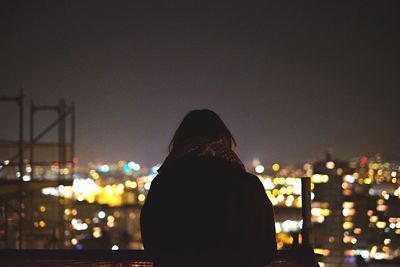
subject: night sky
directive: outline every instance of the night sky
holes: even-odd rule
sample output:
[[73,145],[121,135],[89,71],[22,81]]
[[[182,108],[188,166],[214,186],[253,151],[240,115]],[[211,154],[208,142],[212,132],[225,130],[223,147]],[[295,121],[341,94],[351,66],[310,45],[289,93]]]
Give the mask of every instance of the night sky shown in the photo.
[[[0,95],[16,95],[20,87],[24,88],[29,100],[33,99],[36,104],[56,104],[60,97],[75,103],[77,110],[77,152],[82,164],[97,159],[112,161],[124,159],[150,164],[162,161],[173,133],[185,113],[191,109],[208,108],[217,112],[227,124],[236,138],[239,146],[239,155],[246,163],[255,157],[265,162],[295,163],[322,158],[328,148],[332,148],[335,157],[343,159],[380,152],[388,159],[400,159],[400,6],[397,1],[234,1],[56,1],[5,1],[0,3]],[[0,139],[17,139],[17,107],[1,102]],[[55,114],[37,116],[41,121],[38,131],[55,118]],[[44,140],[54,140],[54,135]]]

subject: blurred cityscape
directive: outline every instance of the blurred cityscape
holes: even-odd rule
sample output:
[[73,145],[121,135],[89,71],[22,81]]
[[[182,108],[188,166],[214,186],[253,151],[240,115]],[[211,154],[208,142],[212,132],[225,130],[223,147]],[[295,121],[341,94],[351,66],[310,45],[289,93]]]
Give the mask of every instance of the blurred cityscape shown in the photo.
[[[117,162],[92,162],[87,165],[80,165],[74,151],[74,131],[73,106],[61,101],[57,106],[33,107],[31,111],[55,109],[60,117],[51,125],[59,127],[59,139],[57,143],[39,142],[40,136],[35,137],[31,128],[31,142],[0,141],[0,249],[48,249],[57,248],[82,250],[87,249],[143,249],[140,232],[140,211],[160,164],[146,166],[138,159],[121,160]],[[310,176],[312,183],[312,239],[315,252],[322,255],[321,266],[354,266],[361,259],[367,262],[373,260],[390,260],[400,257],[400,162],[395,159],[388,159],[378,153],[374,155],[356,157],[348,160],[336,160],[328,152],[326,158],[319,161],[284,166],[273,162],[261,162],[255,158],[247,167],[248,171],[258,176],[275,208],[277,245],[279,249],[288,249],[295,243],[302,225],[301,204],[301,177]],[[192,183],[204,187],[205,193],[212,184],[199,181],[188,181],[188,186]],[[68,142],[66,133],[71,130]],[[67,124],[68,115],[72,120]],[[34,120],[31,115],[31,127]],[[177,195],[181,192],[170,192]]]

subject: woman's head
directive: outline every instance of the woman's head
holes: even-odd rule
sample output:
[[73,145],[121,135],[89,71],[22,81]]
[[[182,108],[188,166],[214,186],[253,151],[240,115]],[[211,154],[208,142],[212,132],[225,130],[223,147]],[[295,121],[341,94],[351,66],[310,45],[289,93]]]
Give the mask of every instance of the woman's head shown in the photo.
[[236,146],[236,142],[234,138],[229,130],[219,116],[214,112],[210,110],[206,109],[200,110],[193,110],[187,113],[183,119],[181,123],[177,129],[170,143],[169,148],[170,152],[175,149],[183,146],[192,140],[199,138],[206,138],[211,140],[220,139],[224,140],[228,146],[235,150]]

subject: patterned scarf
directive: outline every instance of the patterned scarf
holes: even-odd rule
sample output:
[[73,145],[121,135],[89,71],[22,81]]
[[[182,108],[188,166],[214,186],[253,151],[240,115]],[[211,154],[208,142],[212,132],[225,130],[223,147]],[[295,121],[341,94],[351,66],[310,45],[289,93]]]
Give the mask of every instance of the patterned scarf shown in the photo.
[[237,155],[222,138],[218,139],[212,139],[205,137],[200,137],[193,140],[191,140],[179,148],[172,150],[160,168],[158,172],[174,163],[185,156],[213,157],[222,159],[231,164],[245,170],[245,166],[244,165]]

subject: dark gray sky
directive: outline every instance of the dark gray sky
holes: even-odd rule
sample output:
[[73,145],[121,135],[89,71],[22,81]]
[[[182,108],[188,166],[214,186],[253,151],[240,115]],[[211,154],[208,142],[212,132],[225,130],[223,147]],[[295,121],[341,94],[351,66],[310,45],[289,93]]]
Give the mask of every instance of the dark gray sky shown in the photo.
[[[150,164],[163,160],[172,133],[186,112],[191,109],[208,108],[215,110],[231,129],[239,144],[239,154],[246,162],[255,157],[267,162],[302,162],[323,157],[327,147],[333,147],[336,157],[344,159],[364,154],[370,155],[381,151],[385,157],[400,159],[400,74],[400,5],[392,1],[241,1],[19,1],[1,1],[0,15],[0,95],[15,95],[20,87],[25,88],[26,94],[38,104],[55,104],[62,96],[77,106],[77,127],[78,155],[82,162],[97,159],[112,160],[127,159]],[[10,104],[0,103],[1,121],[0,139],[11,139],[17,134],[16,109]],[[55,116],[39,115],[42,127]]]

